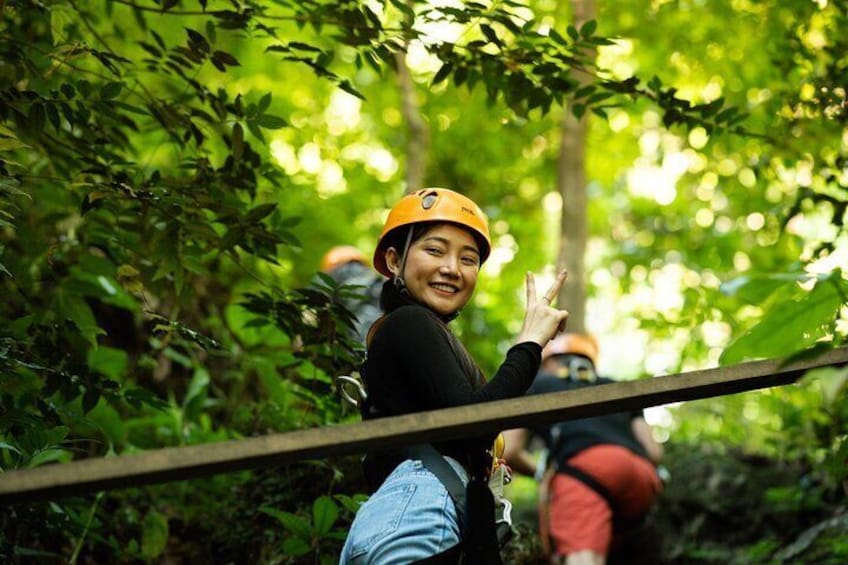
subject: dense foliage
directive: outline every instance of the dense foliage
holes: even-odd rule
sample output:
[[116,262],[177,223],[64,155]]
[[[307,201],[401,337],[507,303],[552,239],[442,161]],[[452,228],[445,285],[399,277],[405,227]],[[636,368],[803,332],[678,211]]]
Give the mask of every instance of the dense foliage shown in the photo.
[[[358,291],[315,276],[318,259],[331,243],[351,243],[368,250],[388,204],[402,193],[404,127],[394,72],[397,54],[406,52],[422,112],[433,129],[426,184],[459,187],[483,204],[492,221],[496,247],[473,304],[456,325],[485,369],[494,369],[521,319],[521,280],[526,270],[542,270],[555,254],[555,213],[562,204],[550,190],[562,112],[592,116],[590,209],[590,328],[607,336],[642,336],[633,356],[610,365],[634,377],[761,357],[781,357],[844,344],[846,334],[846,210],[848,203],[848,104],[845,97],[847,2],[612,2],[601,5],[598,19],[576,28],[557,1],[432,3],[403,1],[11,0],[0,3],[0,426],[0,470],[340,423],[357,418],[337,397],[333,377],[353,370],[363,351],[346,333],[352,316],[342,299]],[[15,562],[37,559],[76,562],[158,561],[169,555],[197,561],[332,562],[365,487],[353,457],[0,509],[0,559]],[[805,468],[805,485],[782,484],[763,504],[812,506],[815,519],[838,498],[848,460],[846,370],[827,369],[795,387],[681,406],[661,431],[720,453],[732,447]],[[769,539],[756,558],[775,558],[792,539]]]

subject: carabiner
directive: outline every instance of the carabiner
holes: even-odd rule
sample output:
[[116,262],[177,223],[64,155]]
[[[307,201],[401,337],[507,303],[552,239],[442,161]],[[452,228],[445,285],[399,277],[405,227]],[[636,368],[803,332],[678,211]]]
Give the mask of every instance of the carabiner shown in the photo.
[[[350,403],[355,407],[359,408],[361,402],[367,399],[367,393],[363,385],[359,379],[347,375],[337,376],[336,378],[339,391],[343,399]],[[353,398],[345,387],[345,385],[351,385],[355,387],[359,399]]]

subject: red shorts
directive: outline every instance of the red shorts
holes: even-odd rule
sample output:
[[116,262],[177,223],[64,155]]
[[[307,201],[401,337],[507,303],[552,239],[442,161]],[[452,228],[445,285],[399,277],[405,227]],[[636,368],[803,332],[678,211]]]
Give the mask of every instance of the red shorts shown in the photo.
[[[612,511],[605,499],[578,479],[558,473],[553,476],[549,489],[549,529],[556,553],[563,555],[587,549],[604,555],[608,554],[613,538],[613,520]],[[635,454],[626,448],[614,445],[600,445],[584,450],[570,459],[567,463],[588,473],[606,488],[615,500],[622,518],[633,518],[643,515],[653,503],[662,487],[654,466],[646,459]]]

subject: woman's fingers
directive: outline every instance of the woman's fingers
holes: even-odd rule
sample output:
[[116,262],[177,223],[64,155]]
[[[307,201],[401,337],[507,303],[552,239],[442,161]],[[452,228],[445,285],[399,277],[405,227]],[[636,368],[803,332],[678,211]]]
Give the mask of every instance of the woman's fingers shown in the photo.
[[558,295],[562,286],[567,278],[568,274],[566,270],[562,270],[557,276],[547,293],[544,294],[543,300],[551,305]]
[[526,288],[527,306],[531,305],[536,299],[536,295],[535,278],[532,272],[528,271],[526,275]]
[[554,335],[564,332],[566,329],[567,321],[570,313],[566,310],[561,310],[561,318]]
[[551,305],[556,299],[567,277],[567,272],[564,270],[559,272],[549,289],[541,298],[537,298],[537,293],[535,277],[532,272],[527,272],[526,283],[527,308],[522,329],[519,335],[519,343],[523,341],[533,341],[543,346],[557,331],[565,326],[568,315],[567,310],[556,308]]
[[[568,275],[567,271],[561,270],[558,274],[548,291],[543,296],[540,300],[550,305],[555,301]],[[526,277],[527,302],[528,306],[536,302],[537,293],[534,274],[528,270]]]

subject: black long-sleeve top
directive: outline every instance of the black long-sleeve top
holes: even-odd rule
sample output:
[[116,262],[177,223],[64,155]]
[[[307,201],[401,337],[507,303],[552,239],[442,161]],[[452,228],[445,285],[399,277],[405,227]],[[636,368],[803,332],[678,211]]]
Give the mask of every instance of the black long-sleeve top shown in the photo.
[[399,308],[388,315],[378,329],[369,348],[365,367],[370,395],[379,399],[381,409],[389,416],[522,396],[532,383],[541,360],[541,346],[532,342],[523,342],[512,347],[494,377],[478,390],[474,390],[461,365],[437,316],[423,306],[410,305]]
[[[379,324],[369,346],[364,369],[370,403],[375,407],[378,416],[391,416],[522,396],[530,386],[539,367],[541,358],[541,346],[533,342],[522,342],[510,348],[502,365],[490,380],[478,387],[473,386],[455,349],[451,344],[444,321],[427,308],[416,304],[408,304],[391,311]],[[493,436],[448,442],[434,445],[443,453],[465,463],[468,451],[491,445]],[[379,457],[390,462],[389,467],[393,468],[403,458],[389,452],[381,452]]]

